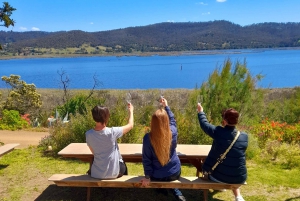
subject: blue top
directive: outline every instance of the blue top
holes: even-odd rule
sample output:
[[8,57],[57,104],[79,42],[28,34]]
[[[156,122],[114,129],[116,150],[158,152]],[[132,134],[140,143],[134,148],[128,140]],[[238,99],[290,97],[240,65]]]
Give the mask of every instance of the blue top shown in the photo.
[[[230,150],[227,154],[225,159],[215,169],[212,173],[212,176],[218,180],[225,183],[244,183],[247,178],[247,174],[245,154],[248,144],[248,136],[245,132],[241,132],[239,137]],[[220,126],[216,126],[209,124],[204,112],[200,112],[198,115],[198,119],[201,127],[204,132],[214,139],[213,141],[211,149],[203,165],[203,171],[209,172],[214,165],[221,154],[223,154],[230,145],[234,138],[237,133],[237,131],[234,126],[226,126],[224,127]]]
[[161,166],[160,162],[159,161],[151,144],[150,139],[149,133],[146,134],[143,139],[142,160],[144,169],[144,173],[145,175],[149,175],[150,177],[161,178],[167,177],[172,175],[180,171],[181,167],[181,164],[179,159],[176,153],[177,141],[177,137],[178,135],[176,121],[173,114],[168,106],[166,106],[165,109],[169,117],[170,124],[170,128],[172,133],[172,140],[170,154],[170,160],[165,166]]

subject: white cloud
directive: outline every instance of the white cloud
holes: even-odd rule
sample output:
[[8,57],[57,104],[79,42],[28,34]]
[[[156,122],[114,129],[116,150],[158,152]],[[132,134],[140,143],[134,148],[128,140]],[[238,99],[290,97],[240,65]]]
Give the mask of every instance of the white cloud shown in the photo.
[[174,20],[167,20],[167,22],[174,22]]
[[40,29],[36,27],[32,27],[31,30],[34,31],[40,31]]
[[202,13],[202,15],[210,15],[210,12],[205,12],[207,13]]
[[222,3],[228,1],[226,0],[215,0],[218,2]]
[[91,22],[89,23],[92,25],[95,23]]
[[199,2],[195,4],[200,5],[204,5],[205,6],[209,4],[203,2]]
[[20,27],[19,29],[22,31],[26,31],[28,29],[25,27]]

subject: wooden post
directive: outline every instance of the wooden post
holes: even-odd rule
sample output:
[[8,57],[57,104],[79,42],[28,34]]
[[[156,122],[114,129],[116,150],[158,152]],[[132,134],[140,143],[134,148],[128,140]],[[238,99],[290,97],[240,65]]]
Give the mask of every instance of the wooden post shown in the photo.
[[208,201],[208,191],[210,190],[206,189],[203,189],[203,195],[204,201]]
[[91,189],[91,187],[87,187],[87,201],[90,201]]

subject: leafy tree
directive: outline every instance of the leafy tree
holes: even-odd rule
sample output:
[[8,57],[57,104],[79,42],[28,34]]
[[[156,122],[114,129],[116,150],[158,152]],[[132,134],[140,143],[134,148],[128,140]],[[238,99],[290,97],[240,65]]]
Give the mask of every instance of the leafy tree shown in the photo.
[[[3,6],[4,7],[0,8],[0,22],[1,22],[0,26],[4,26],[8,28],[10,26],[14,26],[15,22],[14,20],[10,18],[11,15],[13,11],[17,10],[16,9],[10,6],[8,2],[3,2]],[[2,49],[2,47],[0,44],[0,49]],[[3,23],[5,24],[2,24]]]
[[31,113],[32,113],[41,107],[42,103],[41,99],[41,95],[37,93],[36,86],[33,84],[27,84],[25,81],[21,80],[19,75],[10,75],[9,77],[5,76],[2,76],[1,79],[6,82],[6,84],[10,86],[11,88],[8,93],[7,98],[5,101],[1,102],[0,107],[0,108],[10,110],[14,110],[19,111],[20,114]]

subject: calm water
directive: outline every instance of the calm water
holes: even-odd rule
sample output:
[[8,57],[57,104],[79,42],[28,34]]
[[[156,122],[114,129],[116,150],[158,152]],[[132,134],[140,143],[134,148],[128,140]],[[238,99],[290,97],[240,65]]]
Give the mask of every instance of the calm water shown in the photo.
[[[196,85],[200,86],[203,81],[206,81],[209,75],[216,67],[220,67],[228,57],[234,62],[238,60],[242,62],[246,59],[248,68],[253,76],[261,72],[265,77],[262,81],[258,83],[258,87],[267,87],[278,88],[300,86],[300,50],[287,50],[261,49],[259,50],[232,50],[212,52],[212,54],[200,55],[170,56],[159,56],[139,57],[135,56],[129,57],[90,57],[68,58],[19,59],[11,60],[0,60],[0,76],[8,76],[12,74],[20,75],[22,80],[28,83],[34,83],[39,88],[60,88],[58,71],[62,70],[66,72],[70,80],[70,84],[69,88],[78,89],[89,89],[93,87],[93,77],[95,74],[103,84],[101,88],[110,89],[140,89],[163,88],[184,88],[193,89]],[[0,80],[0,88],[6,87],[5,83]]]

